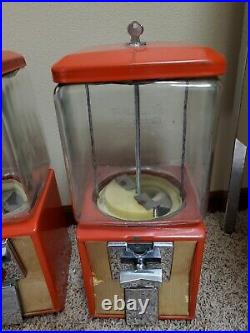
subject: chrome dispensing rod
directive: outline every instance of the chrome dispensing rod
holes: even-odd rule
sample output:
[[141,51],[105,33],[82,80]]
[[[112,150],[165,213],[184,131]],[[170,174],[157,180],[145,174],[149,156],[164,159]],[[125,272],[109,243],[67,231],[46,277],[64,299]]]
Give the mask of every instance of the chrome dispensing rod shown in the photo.
[[[140,100],[139,85],[135,83],[134,88],[135,110],[135,114],[136,134],[135,151],[136,173],[136,194],[137,196],[141,194],[141,153],[140,148],[141,144],[140,143]],[[127,30],[130,36],[130,42],[127,44],[132,47],[139,47],[144,46],[147,44],[146,43],[140,40],[140,35],[141,36],[144,30],[143,26],[137,21],[133,21],[128,25]]]
[[92,161],[92,165],[94,174],[95,193],[97,197],[98,194],[97,173],[97,168],[96,155],[95,144],[94,133],[92,115],[91,106],[91,102],[89,88],[88,84],[85,84],[85,88],[87,100],[88,119],[89,123],[89,127],[91,144]]
[[135,83],[134,87],[134,91],[135,109],[135,121],[136,129],[135,148],[135,152],[136,172],[136,194],[139,195],[141,194],[141,146],[140,127],[140,98],[139,85]]
[[185,167],[186,149],[186,143],[187,125],[187,113],[188,101],[189,85],[189,81],[186,81],[186,85],[184,95],[183,115],[183,123],[182,142],[182,147],[181,166],[181,190],[183,197],[184,195],[184,185]]

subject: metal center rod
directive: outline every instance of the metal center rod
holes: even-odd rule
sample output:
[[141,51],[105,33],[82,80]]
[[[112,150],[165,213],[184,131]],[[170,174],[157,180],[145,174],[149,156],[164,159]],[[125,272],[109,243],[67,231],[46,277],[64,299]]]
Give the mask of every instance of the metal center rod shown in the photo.
[[186,81],[185,93],[184,96],[183,115],[183,128],[182,147],[182,155],[181,160],[182,158],[181,165],[181,183],[182,195],[184,195],[184,177],[185,167],[186,149],[186,141],[187,123],[187,115],[188,97],[189,81]]
[[95,146],[94,133],[92,116],[91,107],[91,102],[89,88],[88,84],[85,84],[86,93],[87,101],[88,119],[89,123],[90,137],[91,141],[92,159],[92,164],[94,175],[94,184],[95,188],[96,196],[98,195],[97,176],[97,172],[96,153]]
[[134,91],[135,109],[135,119],[136,131],[135,150],[135,154],[136,172],[136,194],[139,195],[141,194],[141,156],[140,127],[140,98],[139,85],[135,83],[134,87]]

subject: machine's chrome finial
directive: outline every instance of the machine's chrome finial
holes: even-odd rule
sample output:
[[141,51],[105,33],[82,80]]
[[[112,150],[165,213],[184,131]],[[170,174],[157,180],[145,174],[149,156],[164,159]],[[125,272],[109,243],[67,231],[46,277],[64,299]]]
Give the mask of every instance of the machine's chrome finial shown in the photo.
[[146,43],[141,41],[140,38],[144,30],[144,27],[137,21],[133,21],[128,25],[127,30],[130,36],[130,40],[129,45],[134,46],[141,46],[146,44]]

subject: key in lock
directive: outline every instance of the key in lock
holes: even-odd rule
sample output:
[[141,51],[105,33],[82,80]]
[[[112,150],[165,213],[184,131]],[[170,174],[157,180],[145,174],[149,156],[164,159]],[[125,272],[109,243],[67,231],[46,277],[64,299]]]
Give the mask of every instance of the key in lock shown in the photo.
[[173,250],[173,242],[132,243],[122,242],[108,242],[108,249],[111,271],[113,279],[119,279],[121,285],[124,289],[124,298],[126,306],[125,311],[127,324],[132,326],[148,324],[154,324],[158,319],[159,295],[159,287],[163,281],[167,281],[170,277],[172,264]]

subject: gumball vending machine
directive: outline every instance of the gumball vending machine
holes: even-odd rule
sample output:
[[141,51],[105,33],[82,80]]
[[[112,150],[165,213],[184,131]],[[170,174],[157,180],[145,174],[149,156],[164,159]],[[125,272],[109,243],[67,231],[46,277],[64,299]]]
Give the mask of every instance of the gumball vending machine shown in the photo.
[[3,325],[20,323],[24,317],[63,310],[65,300],[69,261],[71,250],[67,229],[67,224],[62,209],[54,172],[49,166],[49,158],[40,126],[36,115],[31,86],[24,57],[12,51],[2,51],[2,126],[3,133],[2,156],[3,160],[2,169],[2,289]]
[[159,319],[194,319],[205,238],[204,217],[207,199],[215,132],[218,113],[216,107],[219,83],[218,76],[225,72],[225,58],[212,49],[203,46],[169,43],[146,43],[139,40],[144,28],[135,20],[128,27],[131,42],[86,50],[65,56],[52,67],[53,80],[58,83],[54,97],[65,160],[71,191],[74,214],[77,221],[77,238],[90,315],[94,317],[110,317],[125,318],[129,325],[152,323]]

